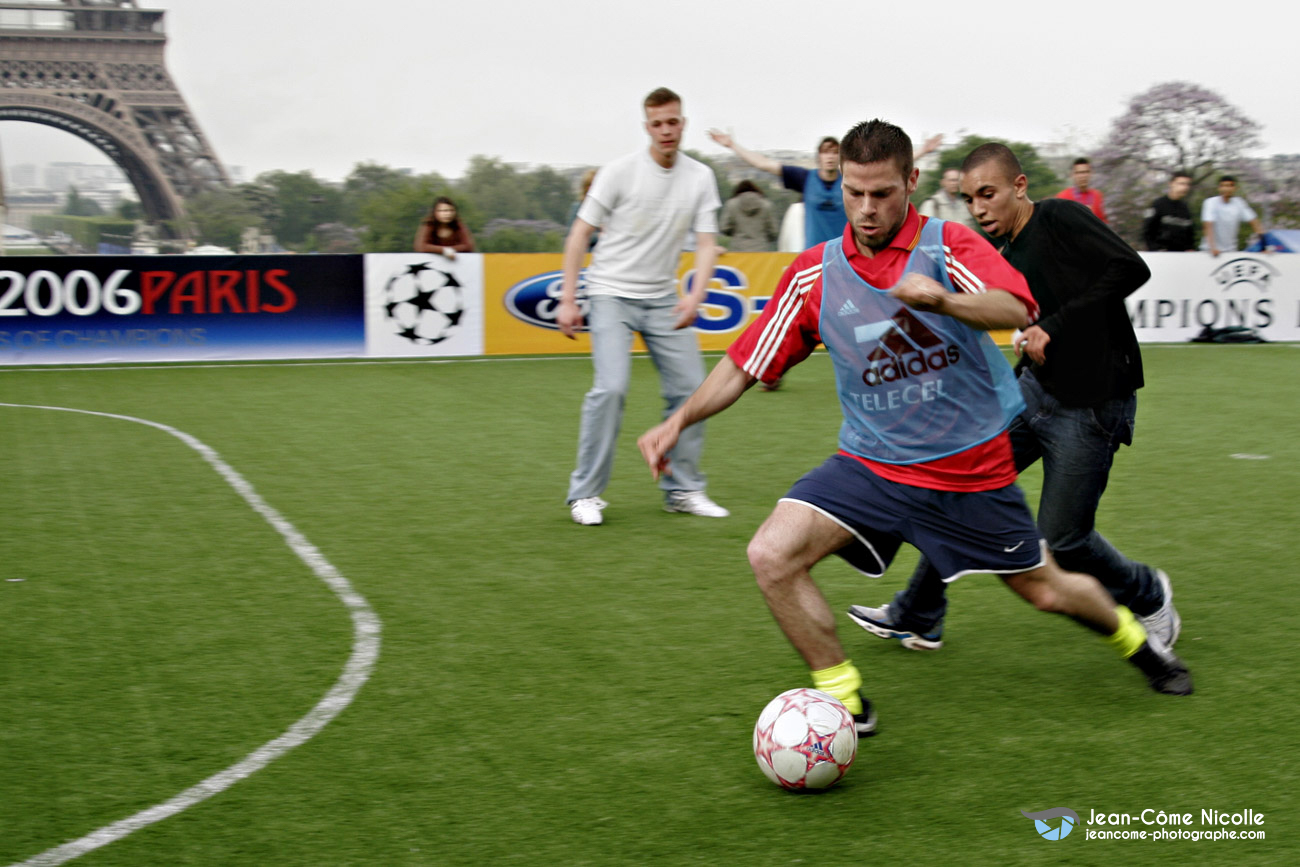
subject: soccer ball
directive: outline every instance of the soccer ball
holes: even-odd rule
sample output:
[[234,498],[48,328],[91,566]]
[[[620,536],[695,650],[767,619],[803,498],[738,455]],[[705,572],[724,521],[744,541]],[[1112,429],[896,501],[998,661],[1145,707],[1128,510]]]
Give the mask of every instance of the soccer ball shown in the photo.
[[758,765],[767,778],[783,788],[793,790],[818,790],[831,787],[845,774],[854,761],[858,739],[852,715],[842,703],[831,695],[809,688],[797,688],[779,694],[763,709],[754,728],[753,747]]
[[464,314],[464,301],[460,284],[452,274],[438,270],[426,263],[408,265],[388,280],[384,289],[384,310],[388,320],[398,335],[417,345],[433,345],[448,338]]

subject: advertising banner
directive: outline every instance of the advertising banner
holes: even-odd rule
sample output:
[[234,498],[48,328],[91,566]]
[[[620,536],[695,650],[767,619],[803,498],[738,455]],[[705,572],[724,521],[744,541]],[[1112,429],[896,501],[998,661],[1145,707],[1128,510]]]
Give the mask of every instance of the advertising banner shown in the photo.
[[1289,254],[1225,253],[1213,258],[1206,253],[1142,253],[1153,274],[1150,281],[1125,300],[1139,342],[1188,342],[1206,327],[1215,328],[1238,326],[1253,328],[1268,341],[1300,341],[1300,256]]
[[[555,311],[560,295],[563,257],[557,254],[488,256],[485,275],[486,332],[485,349],[486,354],[551,353],[588,352],[590,347],[585,331],[572,341],[561,336],[555,321]],[[761,312],[779,281],[780,275],[795,255],[787,253],[726,253],[720,258],[695,327],[703,350],[724,350],[747,324]],[[689,284],[694,275],[694,254],[684,254],[678,267],[678,287]],[[586,310],[585,284],[580,279],[578,297],[580,309]],[[634,349],[645,349],[638,339]]]
[[372,357],[423,357],[480,355],[484,353],[483,340],[484,255],[459,253],[453,261],[435,253],[365,254],[365,355]]
[[359,356],[365,352],[361,260],[355,256],[231,256],[198,256],[11,257],[0,261],[0,364],[21,364],[258,359]]
[[[554,321],[560,293],[562,258],[559,254],[459,255],[454,261],[430,254],[401,253],[358,256],[142,256],[15,257],[0,261],[0,364],[24,364],[358,357],[407,357],[587,353],[591,347],[585,333],[567,341]],[[1270,341],[1300,341],[1300,257],[1284,254],[1143,253],[1152,279],[1125,301],[1140,342],[1187,342],[1206,328],[1248,326]],[[724,350],[764,308],[793,253],[728,253],[721,256],[694,328],[704,351]],[[679,290],[694,278],[694,254],[683,254],[677,276]],[[994,339],[1005,346],[1009,332],[993,332]],[[579,306],[585,310],[585,286],[579,282]]]

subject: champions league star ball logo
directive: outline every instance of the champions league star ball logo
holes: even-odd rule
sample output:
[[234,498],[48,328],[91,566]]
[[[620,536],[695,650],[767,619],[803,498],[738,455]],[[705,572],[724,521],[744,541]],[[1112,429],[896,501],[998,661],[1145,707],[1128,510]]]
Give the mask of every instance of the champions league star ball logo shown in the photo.
[[397,335],[417,345],[426,346],[436,344],[448,338],[459,323],[465,311],[461,285],[453,274],[435,269],[428,262],[407,266],[388,280],[384,287],[383,306],[387,320],[393,327]]

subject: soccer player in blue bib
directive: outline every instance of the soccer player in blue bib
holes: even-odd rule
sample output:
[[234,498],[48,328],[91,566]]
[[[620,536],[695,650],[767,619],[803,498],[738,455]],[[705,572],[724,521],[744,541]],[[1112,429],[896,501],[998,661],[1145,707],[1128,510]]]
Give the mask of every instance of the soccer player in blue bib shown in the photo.
[[843,416],[838,452],[798,481],[778,504],[748,546],[749,560],[773,617],[811,669],[813,685],[848,704],[862,736],[875,733],[875,712],[860,691],[862,677],[837,640],[833,613],[810,576],[812,565],[835,553],[866,574],[882,575],[903,541],[918,547],[947,582],[973,572],[993,573],[1038,609],[1063,614],[1108,637],[1119,654],[1137,665],[1156,691],[1185,695],[1193,689],[1187,667],[1089,575],[1064,571],[1053,562],[1018,486],[1008,427],[1025,405],[1010,367],[986,331],[1028,326],[1039,312],[1024,278],[975,232],[959,224],[921,217],[908,202],[918,177],[910,138],[895,125],[875,120],[854,126],[841,142],[842,189],[848,224],[842,236],[801,253],[785,272],[771,301],[687,401],[661,424],[642,435],[637,445],[656,476],[682,430],[727,408],[756,382],[776,380],[823,342],[833,361]]

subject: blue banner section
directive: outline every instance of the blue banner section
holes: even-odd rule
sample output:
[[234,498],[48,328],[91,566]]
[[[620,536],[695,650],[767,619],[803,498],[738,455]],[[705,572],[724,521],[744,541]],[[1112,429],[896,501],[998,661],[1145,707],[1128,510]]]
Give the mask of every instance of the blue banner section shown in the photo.
[[89,363],[115,361],[166,361],[364,356],[365,352],[364,271],[361,256],[231,256],[196,256],[12,257],[0,261],[0,364]]

